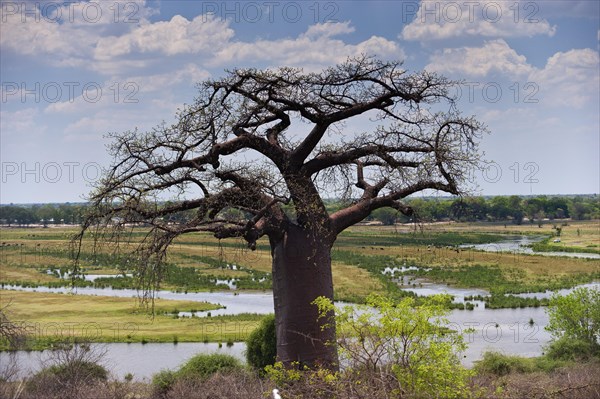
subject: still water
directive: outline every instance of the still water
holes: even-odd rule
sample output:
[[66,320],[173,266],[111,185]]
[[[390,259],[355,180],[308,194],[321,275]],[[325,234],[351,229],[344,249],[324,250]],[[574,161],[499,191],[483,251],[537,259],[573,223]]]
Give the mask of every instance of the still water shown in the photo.
[[[544,345],[548,343],[551,337],[544,328],[549,323],[544,308],[502,309],[485,309],[483,302],[474,301],[478,306],[473,310],[452,310],[448,318],[450,328],[462,333],[469,347],[463,355],[463,362],[467,367],[480,358],[485,351],[494,350],[509,354],[517,354],[523,356],[537,356],[542,354]],[[244,343],[235,343],[231,348],[224,345],[220,348],[217,343],[185,343],[171,344],[112,343],[108,344],[94,344],[95,348],[106,351],[105,364],[119,379],[128,373],[132,373],[136,379],[147,379],[160,370],[176,368],[196,353],[226,352],[243,360],[245,347]],[[158,297],[167,299],[204,301],[221,304],[225,308],[218,311],[211,311],[213,315],[222,314],[257,313],[262,314],[273,313],[273,293],[231,293],[227,292],[177,293],[159,290]],[[19,351],[12,354],[0,351],[0,363],[4,364],[9,361],[9,356],[14,356],[22,367],[21,375],[26,375],[39,369],[44,360],[50,356],[50,351],[38,352]],[[485,295],[486,291],[477,289],[460,289],[438,284],[425,284],[421,287],[405,288],[420,295],[430,295],[440,293],[448,293],[455,296],[455,300],[462,301],[466,295]],[[82,295],[95,295],[128,297],[137,296],[136,290],[121,290],[86,288],[77,288],[76,293]],[[69,292],[69,288],[49,288],[45,287],[31,288],[7,287],[6,288],[45,292]],[[585,284],[585,286],[600,289],[600,283]],[[550,293],[522,294],[529,296],[546,296]],[[564,295],[571,290],[560,290]]]
[[560,252],[537,252],[528,246],[542,240],[547,236],[515,236],[514,238],[493,243],[481,244],[470,244],[460,245],[461,248],[470,248],[490,252],[495,252],[516,253],[548,256],[569,257],[593,259],[600,259],[600,254],[588,253]]

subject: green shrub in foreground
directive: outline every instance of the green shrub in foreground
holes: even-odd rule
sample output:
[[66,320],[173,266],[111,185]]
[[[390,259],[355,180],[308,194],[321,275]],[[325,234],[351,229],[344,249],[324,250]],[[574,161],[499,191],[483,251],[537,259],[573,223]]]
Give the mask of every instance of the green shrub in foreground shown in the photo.
[[475,364],[475,370],[480,374],[492,374],[498,376],[502,376],[514,373],[529,373],[539,371],[549,372],[565,365],[566,361],[545,356],[529,358],[511,355],[507,355],[497,352],[484,352],[482,359]]
[[163,370],[153,376],[152,380],[152,384],[156,393],[162,394],[166,394],[177,381],[182,380],[191,380],[193,379],[203,381],[207,379],[212,375],[218,372],[223,372],[227,373],[244,369],[236,357],[224,354],[215,353],[213,354],[198,354],[190,359],[176,371],[167,370]]
[[517,356],[506,355],[498,352],[485,352],[481,360],[476,363],[475,368],[479,373],[488,374],[493,374],[499,376],[507,375],[513,372],[532,372],[534,369],[531,359],[524,358]]
[[274,315],[269,315],[264,318],[258,328],[255,329],[249,336],[246,342],[247,346],[246,353],[246,358],[249,365],[258,370],[263,370],[266,366],[275,364],[276,358],[276,353],[277,349],[275,325],[275,319]]
[[193,357],[184,364],[176,373],[176,378],[197,378],[204,380],[216,373],[221,371],[226,372],[242,369],[242,366],[238,359],[229,355],[215,353],[213,354],[200,354]]
[[564,337],[550,343],[547,347],[545,356],[551,359],[567,361],[574,361],[589,360],[594,356],[600,356],[600,351],[597,346],[592,345],[590,342],[583,340]]
[[161,370],[160,372],[153,375],[152,378],[152,385],[156,393],[161,394],[166,394],[170,389],[176,381],[176,377],[174,372],[170,370]]

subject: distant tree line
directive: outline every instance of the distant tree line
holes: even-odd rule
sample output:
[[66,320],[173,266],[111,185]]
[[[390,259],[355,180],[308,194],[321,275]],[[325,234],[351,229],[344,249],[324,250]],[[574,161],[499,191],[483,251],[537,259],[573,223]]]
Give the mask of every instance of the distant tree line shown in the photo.
[[[573,220],[600,219],[600,198],[596,195],[580,196],[548,196],[522,197],[514,195],[508,196],[453,198],[413,198],[408,202],[415,210],[416,217],[419,221],[430,222],[451,220],[458,221],[489,221],[506,222],[521,224],[525,221],[532,223],[538,223],[546,219],[560,219],[569,218]],[[384,208],[378,210],[371,215],[371,220],[377,220],[385,224],[392,224],[397,221],[407,221],[406,217],[399,215],[394,209]]]
[[[594,195],[521,197],[514,195],[512,196],[474,197],[411,198],[407,202],[415,211],[415,217],[421,222],[450,221],[493,221],[520,224],[524,222],[539,223],[545,219],[564,219],[581,220],[600,219],[600,197]],[[43,225],[47,226],[60,224],[75,225],[80,223],[87,204],[83,203],[63,203],[59,204],[45,204],[23,205],[18,204],[0,205],[0,224],[13,226]],[[366,221],[379,221],[387,226],[399,222],[409,222],[408,218],[391,208],[381,208],[372,213]],[[189,220],[193,215],[191,211],[168,215],[168,221],[179,222]],[[330,213],[344,206],[340,201],[331,199],[325,202]],[[221,212],[229,213],[228,218],[235,218],[235,213],[241,211],[232,209],[226,209]],[[245,215],[239,214],[240,219]]]
[[81,223],[86,204],[80,203],[76,204],[66,203],[60,204],[45,204],[23,205],[0,205],[0,224],[7,225],[27,226],[33,224],[50,225],[61,224],[76,225]]

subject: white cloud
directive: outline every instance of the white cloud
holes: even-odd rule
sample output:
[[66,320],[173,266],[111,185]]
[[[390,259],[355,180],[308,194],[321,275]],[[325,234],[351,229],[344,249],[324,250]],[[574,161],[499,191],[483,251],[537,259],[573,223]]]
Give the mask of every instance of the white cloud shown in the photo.
[[0,129],[2,132],[3,141],[8,138],[15,138],[26,136],[30,138],[36,136],[43,134],[47,128],[46,126],[38,124],[36,120],[39,116],[39,110],[36,108],[26,108],[14,111],[0,110]]
[[133,28],[138,23],[145,23],[147,17],[156,11],[146,6],[145,0],[136,0],[127,3],[109,2],[69,2],[59,8],[57,2],[39,2],[33,3],[15,2],[3,7],[2,22],[0,29],[0,47],[4,50],[8,49],[22,55],[43,56],[45,61],[54,66],[78,67],[91,65],[90,61],[93,57],[93,51],[101,37]]
[[534,70],[529,76],[529,80],[537,83],[540,89],[540,93],[545,104],[572,107],[581,107],[592,101],[598,102],[598,94],[600,90],[600,57],[597,51],[590,49],[575,49],[565,52],[558,52],[549,58],[544,68]]
[[229,23],[225,20],[219,19],[210,14],[197,16],[191,21],[179,15],[174,16],[170,21],[162,21],[140,25],[126,34],[119,36],[104,37],[99,40],[94,52],[95,59],[103,61],[132,53],[149,53],[153,52],[166,55],[187,54],[193,54],[201,52],[213,52],[228,43],[234,35],[234,31],[228,27]]
[[[204,80],[210,76],[209,72],[191,63],[185,65],[177,71],[161,74],[129,76],[119,80],[108,80],[91,87],[92,93],[85,96],[80,89],[78,95],[72,99],[66,98],[62,101],[49,104],[44,110],[45,114],[62,113],[91,115],[107,109],[124,109],[135,107],[138,103],[142,106],[151,105],[148,101],[155,96],[156,91],[161,93],[161,98],[169,97],[173,94],[175,86],[185,83],[190,86],[194,83]],[[96,87],[102,88],[99,92]]]
[[273,66],[299,66],[309,70],[320,69],[325,66],[344,61],[349,57],[363,54],[376,55],[382,58],[389,58],[400,59],[404,58],[404,53],[397,43],[382,37],[374,36],[356,44],[349,44],[340,39],[334,38],[334,36],[353,32],[354,28],[348,22],[330,23],[311,25],[306,31],[295,38],[290,38],[275,40],[259,40],[255,42],[233,42],[217,53],[210,65],[223,65],[233,62],[248,61],[269,63]]
[[[170,20],[151,22],[146,18],[153,11],[141,0],[136,3],[141,17],[138,23],[124,24],[111,24],[107,21],[86,24],[77,19],[71,22],[56,23],[44,19],[22,23],[20,14],[8,15],[2,26],[0,46],[22,55],[40,57],[47,63],[56,66],[82,67],[105,76],[127,76],[149,70],[164,61],[164,56],[175,57],[184,64],[199,61],[209,67],[223,66],[233,62],[247,62],[273,66],[302,66],[309,70],[316,69],[343,61],[348,57],[365,53],[385,58],[403,59],[404,55],[396,42],[376,35],[357,43],[351,43],[339,37],[356,31],[349,21],[313,24],[296,37],[271,40],[263,39],[252,41],[236,39],[235,32],[230,26],[230,21],[211,14],[199,15],[190,20],[180,15],[173,16]],[[103,3],[103,15],[114,12]]]
[[524,1],[519,2],[513,1],[481,0],[476,2],[460,2],[449,0],[422,0],[415,12],[409,12],[410,8],[404,8],[407,13],[404,18],[414,15],[414,20],[404,27],[400,37],[406,40],[417,40],[422,41],[446,39],[465,36],[484,37],[531,37],[537,35],[544,35],[553,36],[556,30],[556,26],[551,26],[547,20],[540,18],[539,6],[536,2]]
[[519,54],[513,49],[502,39],[485,42],[482,47],[472,47],[448,48],[437,52],[432,55],[429,63],[425,69],[443,73],[465,75],[472,77],[480,77],[487,76],[492,73],[504,74],[513,77],[520,77],[525,76],[532,72],[533,67],[527,63],[525,56]]
[[558,52],[549,58],[544,68],[537,68],[528,63],[525,56],[519,54],[501,39],[485,42],[483,46],[477,47],[448,48],[434,53],[430,58],[430,62],[425,69],[460,78],[489,78],[493,76],[500,76],[513,82],[527,82],[528,86],[524,93],[531,94],[535,87],[535,98],[545,105],[580,108],[592,100],[598,102],[598,93],[600,89],[600,57],[597,51],[590,49],[575,49],[565,52]]
[[306,32],[302,36],[310,38],[327,37],[335,36],[337,35],[351,33],[356,30],[350,25],[350,21],[346,21],[339,23],[330,22],[324,23],[318,23],[311,26],[310,25]]

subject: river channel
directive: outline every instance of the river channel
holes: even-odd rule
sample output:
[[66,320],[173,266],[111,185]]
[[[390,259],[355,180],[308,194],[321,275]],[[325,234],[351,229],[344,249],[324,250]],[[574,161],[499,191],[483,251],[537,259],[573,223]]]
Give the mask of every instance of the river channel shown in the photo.
[[[518,354],[522,356],[537,356],[543,353],[543,346],[549,342],[551,337],[544,327],[549,323],[544,308],[495,309],[485,309],[483,302],[476,302],[475,310],[451,310],[449,317],[449,328],[462,332],[469,347],[463,355],[463,362],[467,367],[480,358],[485,351],[494,350],[509,354]],[[162,343],[158,344],[124,343],[93,344],[105,352],[105,364],[117,378],[122,378],[128,373],[132,373],[136,379],[149,379],[154,373],[167,368],[174,369],[197,353],[209,353],[217,351],[234,355],[240,359],[244,358],[245,345],[239,342],[230,347],[216,343]],[[177,293],[166,291],[158,291],[157,296],[161,298],[179,300],[205,301],[222,305],[223,309],[211,311],[212,315],[250,313],[267,314],[273,311],[272,293],[218,292],[186,293]],[[26,375],[40,368],[44,360],[50,356],[50,351],[36,352],[19,351],[11,353],[0,351],[0,363],[8,362],[10,356],[16,357],[22,369],[22,375]],[[466,295],[485,295],[486,291],[477,289],[459,289],[439,284],[426,284],[419,287],[405,288],[420,295],[431,295],[439,293],[448,293],[454,296],[456,301],[462,301]],[[87,288],[78,288],[75,293],[81,295],[132,297],[137,295],[136,290],[122,290]],[[5,286],[5,288],[41,292],[68,292],[69,288],[49,288],[45,287],[27,288]],[[529,296],[548,296],[549,292],[536,294],[522,294]],[[600,289],[600,282],[584,285]],[[567,293],[571,290],[562,290],[561,293]]]

